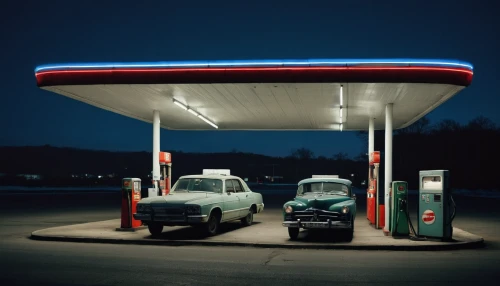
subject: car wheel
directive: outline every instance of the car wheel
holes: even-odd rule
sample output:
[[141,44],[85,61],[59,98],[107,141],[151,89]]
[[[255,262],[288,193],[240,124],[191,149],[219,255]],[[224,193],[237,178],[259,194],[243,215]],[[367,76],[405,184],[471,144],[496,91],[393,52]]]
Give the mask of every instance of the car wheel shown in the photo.
[[352,218],[351,222],[351,226],[350,228],[346,230],[346,240],[350,242],[350,240],[351,242],[353,238],[354,226],[354,218]]
[[289,227],[288,230],[289,235],[291,240],[296,240],[299,234],[300,230],[300,228],[293,228]]
[[156,236],[161,234],[163,230],[163,225],[158,223],[150,223],[152,224],[148,224],[148,229],[151,235]]
[[353,238],[353,229],[349,229],[346,233],[346,241],[351,242]]
[[241,219],[241,223],[245,226],[250,226],[253,222],[253,209],[249,209],[247,216],[245,216],[245,217]]
[[205,231],[208,236],[212,236],[216,234],[217,234],[219,228],[220,220],[218,215],[213,213],[211,213],[207,223],[206,223],[205,227]]

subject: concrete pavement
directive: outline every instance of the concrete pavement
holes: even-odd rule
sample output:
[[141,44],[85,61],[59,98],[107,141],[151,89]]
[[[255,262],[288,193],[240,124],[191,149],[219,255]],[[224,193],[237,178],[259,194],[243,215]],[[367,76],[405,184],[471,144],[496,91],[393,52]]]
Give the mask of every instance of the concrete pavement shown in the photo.
[[382,230],[376,229],[369,224],[364,213],[359,213],[355,222],[354,238],[351,242],[343,241],[342,236],[328,235],[324,232],[302,231],[297,241],[290,240],[286,228],[281,226],[281,209],[266,209],[263,213],[255,215],[253,225],[249,227],[244,227],[240,225],[239,221],[222,224],[219,235],[211,237],[204,237],[193,227],[164,227],[163,233],[158,237],[152,237],[147,230],[143,228],[133,232],[115,230],[120,226],[120,219],[116,219],[64,226],[43,229],[32,232],[31,238],[38,240],[106,243],[156,245],[201,245],[224,246],[248,246],[270,248],[355,249],[364,250],[445,250],[483,247],[483,238],[458,228],[454,227],[453,234],[453,242],[444,242],[432,240],[417,241],[406,238],[394,238],[390,236],[384,236]]

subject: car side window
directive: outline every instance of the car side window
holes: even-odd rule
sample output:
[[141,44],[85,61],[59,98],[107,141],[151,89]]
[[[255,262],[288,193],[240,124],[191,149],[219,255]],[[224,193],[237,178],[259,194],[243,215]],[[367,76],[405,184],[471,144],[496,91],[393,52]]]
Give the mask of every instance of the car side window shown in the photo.
[[220,193],[222,193],[222,181],[220,180],[212,180],[214,181],[212,185],[213,185],[213,192]]
[[233,182],[234,188],[236,192],[244,192],[244,190],[241,185],[241,183],[237,180],[232,180]]
[[225,183],[226,187],[224,188],[226,188],[226,192],[229,193],[234,193],[234,188],[232,180],[226,180]]
[[346,193],[347,195],[349,192],[349,190],[347,186],[343,185],[342,186],[342,192]]
[[303,195],[304,193],[304,189],[303,185],[301,185],[298,187],[297,194],[298,195]]

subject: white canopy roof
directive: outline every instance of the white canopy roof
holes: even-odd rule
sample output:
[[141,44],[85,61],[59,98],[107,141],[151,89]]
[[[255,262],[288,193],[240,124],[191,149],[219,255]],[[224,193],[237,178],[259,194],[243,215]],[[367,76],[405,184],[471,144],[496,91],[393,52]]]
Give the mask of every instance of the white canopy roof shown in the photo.
[[[36,69],[37,82],[41,88],[120,114],[147,122],[152,122],[153,110],[159,110],[162,128],[181,130],[213,130],[215,125],[220,130],[340,130],[342,125],[342,130],[367,130],[369,117],[374,118],[375,129],[383,129],[385,120],[385,104],[393,103],[393,129],[406,127],[436,108],[472,82],[472,65],[455,61],[377,60],[361,61],[333,60],[307,61],[218,62],[211,63],[201,62],[182,62],[127,64],[76,64],[43,66]],[[184,110],[183,106],[192,110]]]

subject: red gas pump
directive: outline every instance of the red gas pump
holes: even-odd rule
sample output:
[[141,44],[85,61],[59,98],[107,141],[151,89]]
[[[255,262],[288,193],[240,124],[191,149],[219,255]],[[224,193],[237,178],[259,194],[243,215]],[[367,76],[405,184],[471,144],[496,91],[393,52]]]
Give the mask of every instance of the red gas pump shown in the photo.
[[137,204],[141,199],[141,179],[137,178],[123,178],[122,181],[122,196],[121,219],[121,228],[124,229],[136,228],[141,226],[141,221],[134,219],[132,214],[136,212],[136,208]]
[[171,158],[171,154],[167,152],[160,152],[159,160],[161,179],[160,177],[159,187],[161,191],[161,195],[164,196],[169,194],[171,186],[171,165],[172,167]]
[[380,160],[380,151],[375,151],[370,153],[369,168],[369,180],[367,192],[367,218],[371,224],[377,224],[378,229],[378,213],[377,208],[379,204],[378,201],[378,179]]

